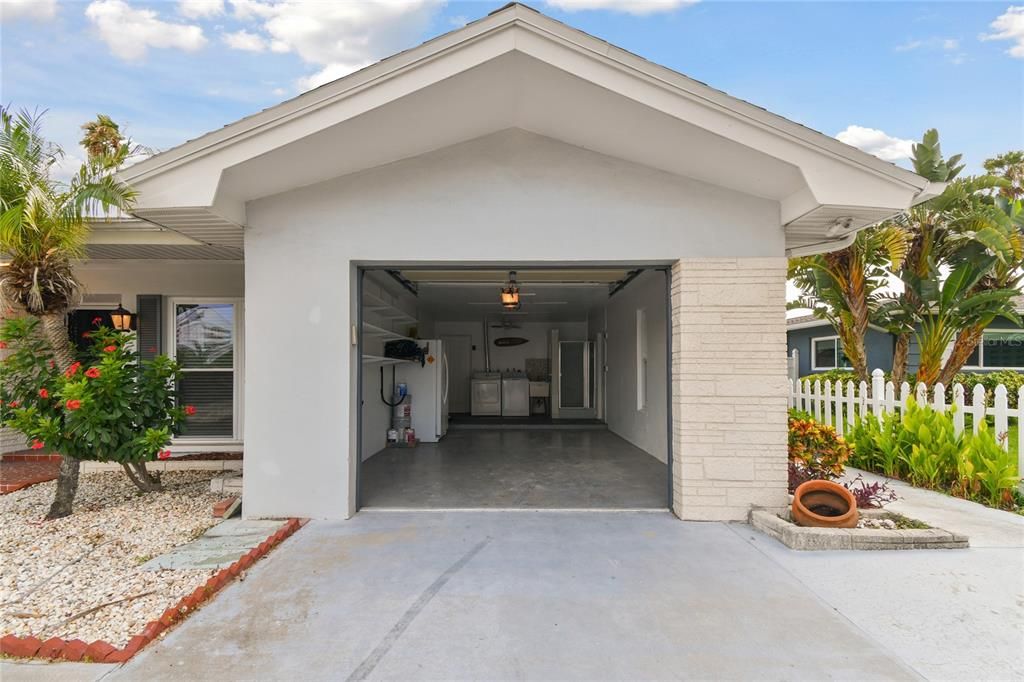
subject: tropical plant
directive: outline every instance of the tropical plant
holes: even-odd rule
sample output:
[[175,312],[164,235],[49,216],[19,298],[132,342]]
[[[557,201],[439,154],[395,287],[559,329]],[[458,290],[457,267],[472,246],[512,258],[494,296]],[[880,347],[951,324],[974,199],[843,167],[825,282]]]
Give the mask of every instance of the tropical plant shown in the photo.
[[[944,160],[937,131],[927,130],[921,142],[913,146],[914,171],[931,181],[949,183],[940,195],[914,207],[886,224],[884,228],[902,231],[908,245],[904,260],[891,263],[890,270],[904,284],[902,293],[885,295],[874,320],[896,335],[892,375],[896,384],[905,378],[911,335],[915,336],[921,352],[916,380],[931,384],[940,380],[946,384],[961,368],[981,338],[981,330],[998,316],[1017,317],[1011,300],[1018,293],[1019,273],[1024,247],[1021,240],[1019,203],[993,198],[992,192],[1008,185],[1008,180],[990,175],[958,179],[962,167],[960,154]],[[953,353],[947,356],[946,349],[955,341]]]
[[808,419],[789,419],[788,448],[789,458],[811,473],[811,478],[832,478],[842,474],[844,465],[852,450],[842,437],[838,436],[834,428]]
[[3,425],[18,430],[30,439],[33,448],[60,452],[76,459],[119,463],[132,482],[143,491],[160,489],[159,479],[146,470],[146,461],[170,456],[165,448],[174,432],[194,410],[191,406],[177,407],[175,387],[180,370],[174,362],[162,355],[148,361],[141,361],[134,349],[135,336],[99,326],[90,332],[91,347],[82,360],[62,371],[48,355],[45,342],[38,333],[38,320],[31,317],[6,320],[0,328],[0,338],[10,352],[0,365],[0,398],[3,402]]
[[988,174],[998,176],[1007,180],[1008,184],[1000,189],[1000,194],[1009,199],[1024,199],[1024,150],[1014,150],[983,161],[983,166]]
[[789,278],[801,292],[800,298],[790,303],[789,308],[810,308],[815,316],[828,321],[836,331],[845,354],[859,379],[865,381],[870,381],[864,338],[875,311],[883,301],[882,290],[887,280],[886,264],[900,264],[906,255],[907,239],[904,231],[888,228],[878,228],[860,231],[850,246],[836,251],[791,259],[789,267]]
[[1015,490],[1020,479],[1015,456],[1005,450],[984,422],[979,423],[977,434],[956,435],[952,414],[938,412],[926,406],[919,406],[910,398],[903,416],[889,412],[880,419],[870,413],[860,419],[848,435],[854,451],[848,463],[853,466],[908,481],[913,484],[976,500],[993,506],[1012,509],[1018,502]]
[[[8,306],[38,318],[40,331],[49,343],[46,352],[63,372],[75,361],[64,321],[66,312],[77,302],[80,286],[73,272],[73,262],[83,255],[88,232],[87,217],[106,212],[127,209],[134,198],[134,192],[115,178],[107,156],[90,158],[67,183],[58,181],[51,173],[63,154],[60,148],[47,142],[41,132],[41,115],[0,108],[0,251],[6,260],[0,273],[0,294]],[[57,493],[48,517],[54,518],[70,514],[78,478],[78,462],[73,456],[62,452],[63,457],[58,477]]]
[[989,505],[995,507],[1012,507],[1014,503],[1014,492],[1021,479],[1016,456],[1003,449],[996,439],[990,434],[986,423],[982,420],[979,424],[978,434],[966,434],[964,441],[963,459],[965,464],[961,471],[965,476],[963,484],[969,487],[968,492],[978,496],[983,496]]

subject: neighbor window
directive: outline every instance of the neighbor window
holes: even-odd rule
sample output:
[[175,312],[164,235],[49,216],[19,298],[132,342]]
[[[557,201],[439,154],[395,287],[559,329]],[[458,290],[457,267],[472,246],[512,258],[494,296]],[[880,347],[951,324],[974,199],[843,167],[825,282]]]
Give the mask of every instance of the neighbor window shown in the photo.
[[173,318],[171,328],[173,336],[169,349],[183,370],[178,385],[178,401],[180,405],[192,405],[197,413],[187,419],[180,436],[187,438],[220,439],[238,439],[238,403],[241,354],[238,345],[240,326],[238,303],[231,301],[217,301],[202,299],[173,299],[169,308]]
[[825,370],[843,368],[851,368],[851,364],[843,351],[838,336],[812,339],[812,370]]
[[1012,330],[988,330],[983,332],[983,340],[968,359],[965,366],[969,367],[991,369],[1024,369],[1024,331]]

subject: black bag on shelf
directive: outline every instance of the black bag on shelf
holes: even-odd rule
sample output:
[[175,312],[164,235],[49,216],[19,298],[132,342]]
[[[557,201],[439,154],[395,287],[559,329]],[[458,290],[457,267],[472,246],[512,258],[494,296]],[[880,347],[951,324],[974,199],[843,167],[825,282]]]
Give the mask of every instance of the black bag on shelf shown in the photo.
[[422,367],[425,363],[426,351],[419,346],[414,340],[401,339],[386,342],[384,348],[384,354],[386,357],[413,361],[418,360]]

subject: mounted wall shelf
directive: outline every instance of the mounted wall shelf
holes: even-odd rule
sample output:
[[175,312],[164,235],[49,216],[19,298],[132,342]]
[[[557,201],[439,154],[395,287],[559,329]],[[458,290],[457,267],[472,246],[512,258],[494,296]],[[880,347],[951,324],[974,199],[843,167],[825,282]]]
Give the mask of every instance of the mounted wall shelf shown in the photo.
[[385,342],[395,340],[411,340],[410,337],[405,336],[398,333],[377,326],[363,321],[363,332],[364,336],[381,339]]
[[402,310],[391,303],[367,291],[364,291],[362,303],[364,311],[371,313],[382,319],[411,325],[417,323],[417,318]]
[[362,357],[362,363],[364,364],[377,365],[375,364],[384,365],[389,365],[409,363],[413,361],[408,360],[365,354]]

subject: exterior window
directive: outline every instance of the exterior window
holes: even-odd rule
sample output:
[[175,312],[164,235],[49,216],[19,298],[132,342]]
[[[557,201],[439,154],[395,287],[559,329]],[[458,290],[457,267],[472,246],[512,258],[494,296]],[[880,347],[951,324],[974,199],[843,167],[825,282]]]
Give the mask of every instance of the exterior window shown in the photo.
[[232,301],[211,301],[195,299],[174,299],[171,306],[173,338],[170,345],[173,355],[183,370],[178,387],[179,404],[195,406],[196,414],[187,420],[180,437],[210,439],[238,439],[238,402],[241,353],[238,342],[240,325],[238,304]]
[[843,352],[842,347],[837,336],[812,339],[812,370],[827,370],[841,368],[850,368],[851,364]]
[[966,366],[971,367],[989,369],[1024,369],[1024,331],[1010,330],[985,330],[983,334],[983,340],[967,360]]

